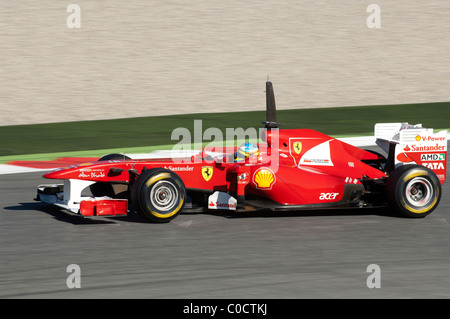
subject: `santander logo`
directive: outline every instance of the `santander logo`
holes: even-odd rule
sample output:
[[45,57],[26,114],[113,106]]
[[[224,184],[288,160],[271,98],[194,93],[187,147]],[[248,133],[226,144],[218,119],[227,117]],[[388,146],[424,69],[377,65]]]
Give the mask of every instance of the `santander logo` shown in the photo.
[[211,207],[223,208],[232,209],[236,209],[237,206],[236,203],[228,203],[214,202],[210,202],[208,205]]

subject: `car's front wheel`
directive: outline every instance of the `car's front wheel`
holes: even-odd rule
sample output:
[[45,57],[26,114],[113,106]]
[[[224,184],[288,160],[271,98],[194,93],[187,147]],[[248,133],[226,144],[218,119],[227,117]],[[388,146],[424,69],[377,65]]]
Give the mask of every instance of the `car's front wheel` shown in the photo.
[[183,208],[186,196],[184,183],[178,175],[169,170],[160,168],[143,171],[138,177],[134,183],[131,193],[131,197],[132,203],[139,215],[148,221],[161,223],[168,222],[176,217]]

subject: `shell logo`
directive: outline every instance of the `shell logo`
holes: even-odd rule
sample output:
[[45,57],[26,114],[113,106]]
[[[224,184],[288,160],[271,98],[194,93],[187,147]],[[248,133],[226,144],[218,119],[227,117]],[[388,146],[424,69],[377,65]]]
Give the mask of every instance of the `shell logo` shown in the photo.
[[420,141],[421,139],[421,138],[418,134],[415,138],[416,141]]
[[260,168],[254,173],[253,178],[253,182],[255,185],[257,189],[268,190],[270,190],[275,183],[276,179],[275,175],[271,169],[267,168]]

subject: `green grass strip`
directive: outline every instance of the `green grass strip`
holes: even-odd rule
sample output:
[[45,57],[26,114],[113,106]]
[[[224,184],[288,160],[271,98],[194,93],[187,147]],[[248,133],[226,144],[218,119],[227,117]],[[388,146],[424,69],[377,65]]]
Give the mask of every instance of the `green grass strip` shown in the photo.
[[[245,112],[192,114],[107,120],[26,125],[8,126],[0,127],[0,160],[7,158],[27,158],[22,155],[32,154],[33,161],[39,158],[46,158],[47,154],[94,154],[94,156],[105,150],[111,150],[125,152],[136,149],[149,150],[151,146],[156,146],[159,150],[162,146],[177,144],[180,140],[171,140],[171,134],[174,129],[180,127],[186,128],[193,134],[194,120],[202,119],[202,134],[208,127],[215,127],[222,130],[225,138],[225,128],[260,128],[265,117],[265,111]],[[375,123],[390,122],[408,122],[412,124],[422,123],[424,127],[443,128],[450,127],[450,102],[417,104],[351,107],[308,109],[282,110],[277,111],[277,121],[282,124],[281,129],[302,128],[310,128],[332,136],[345,136],[372,135]],[[34,154],[44,154],[42,157]],[[12,157],[16,155],[21,157]]]

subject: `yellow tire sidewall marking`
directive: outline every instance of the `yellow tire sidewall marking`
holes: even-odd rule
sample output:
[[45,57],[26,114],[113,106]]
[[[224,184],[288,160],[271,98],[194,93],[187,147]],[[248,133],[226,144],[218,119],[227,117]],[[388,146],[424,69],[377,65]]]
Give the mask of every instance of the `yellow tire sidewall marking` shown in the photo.
[[[402,199],[403,204],[407,210],[408,209],[411,212],[416,214],[420,214],[428,212],[429,210],[433,208],[437,201],[439,197],[439,190],[437,187],[435,190],[436,194],[432,203],[425,208],[423,209],[416,209],[407,204],[405,200]],[[428,172],[424,171],[418,172],[411,172],[407,174],[403,177],[403,181],[406,183],[416,177],[423,176],[429,176]]]
[[[180,203],[176,209],[172,212],[168,214],[161,214],[155,211],[151,210],[151,214],[157,217],[162,218],[167,218],[171,217],[177,213],[181,208],[184,202],[184,194],[182,194],[182,196],[180,200]],[[162,179],[168,178],[172,177],[170,173],[161,173],[152,177],[146,181],[145,186],[149,187],[158,181]]]

